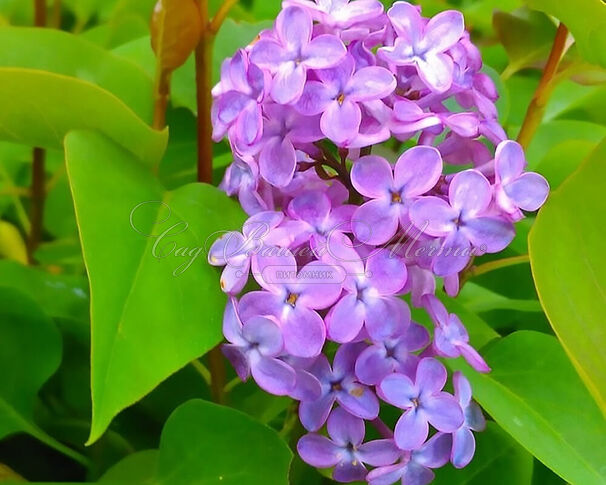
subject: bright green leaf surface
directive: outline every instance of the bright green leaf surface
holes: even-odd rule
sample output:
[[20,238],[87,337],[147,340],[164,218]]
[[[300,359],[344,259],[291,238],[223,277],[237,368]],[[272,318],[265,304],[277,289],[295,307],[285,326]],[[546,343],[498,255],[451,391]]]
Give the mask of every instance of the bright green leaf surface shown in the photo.
[[533,457],[518,444],[494,422],[488,422],[485,431],[478,433],[474,433],[476,441],[476,450],[473,460],[466,468],[458,470],[449,465],[436,471],[436,478],[432,485],[530,485],[533,473]]
[[165,148],[167,139],[167,133],[154,130],[147,125],[129,108],[113,94],[85,81],[52,73],[34,70],[17,68],[0,68],[0,138],[27,145],[54,148],[62,148],[64,135],[72,129],[91,129],[100,131],[142,159],[152,163],[160,159]]
[[0,285],[0,368],[4,372],[0,381],[0,438],[20,432],[25,432],[35,437],[47,445],[77,460],[80,456],[47,434],[36,425],[33,419],[34,407],[39,389],[58,368],[61,358],[62,344],[60,334],[52,321],[33,300],[18,290]]
[[53,29],[44,29],[9,27],[0,28],[0,45],[5,46],[0,52],[0,66],[42,70],[73,77],[93,83],[117,96],[145,121],[150,122],[152,117],[153,99],[153,80],[140,67],[77,36]]
[[604,228],[602,224],[606,208],[604,196],[604,180],[606,176],[606,142],[603,142],[592,154],[576,173],[569,178],[551,197],[538,216],[534,227],[530,234],[529,243],[533,274],[540,298],[550,322],[579,373],[606,415],[606,326],[603,321],[606,310],[606,259],[604,255]]
[[581,55],[589,61],[606,67],[606,51],[603,47],[606,43],[606,5],[600,0],[576,0],[572,1],[560,0],[525,0],[526,4],[533,9],[543,11],[557,18],[567,26],[577,42]]
[[606,467],[604,461],[606,449],[606,422],[555,338],[538,332],[518,331],[484,348],[482,354],[493,371],[483,376],[459,361],[448,361],[450,367],[462,369],[471,382],[476,399],[501,427],[536,457],[573,485],[602,485],[606,480]]
[[102,478],[101,482],[128,483],[136,482],[163,485],[181,484],[196,485],[287,485],[289,465],[292,455],[286,444],[279,437],[276,432],[238,411],[201,400],[191,400],[177,408],[167,421],[162,433],[159,451],[151,450],[132,455],[116,465]]
[[167,193],[156,179],[129,154],[104,137],[92,133],[74,132],[66,136],[66,158],[92,294],[92,384],[93,418],[90,442],[97,439],[120,410],[138,400],[171,374],[218,343],[221,338],[221,321],[225,300],[218,284],[218,272],[207,264],[204,251],[214,239],[215,232],[238,228],[243,220],[243,212],[217,188],[201,184],[192,184]]

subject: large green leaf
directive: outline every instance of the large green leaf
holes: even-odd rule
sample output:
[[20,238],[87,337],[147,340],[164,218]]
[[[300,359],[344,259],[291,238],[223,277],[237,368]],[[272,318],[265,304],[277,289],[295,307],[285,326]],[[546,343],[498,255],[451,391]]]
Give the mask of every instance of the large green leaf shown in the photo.
[[134,157],[101,135],[88,132],[72,132],[66,136],[66,159],[85,259],[91,285],[92,379],[93,416],[90,442],[95,442],[118,412],[141,398],[171,374],[218,343],[221,338],[221,320],[225,299],[218,285],[218,273],[206,263],[205,250],[216,232],[240,227],[244,217],[238,205],[214,187],[202,184],[186,185],[173,192],[166,192],[157,180]]
[[525,0],[526,4],[533,9],[543,11],[557,18],[566,25],[576,40],[581,55],[589,61],[606,67],[606,50],[602,47],[606,46],[606,5],[600,0],[577,0],[573,1],[557,0]]
[[63,453],[79,461],[83,461],[81,456],[44,432],[34,421],[34,407],[39,389],[57,369],[61,360],[62,344],[60,334],[52,321],[32,299],[15,289],[0,285],[0,367],[2,371],[0,382],[0,438],[20,432],[25,432]]
[[43,70],[74,77],[93,83],[117,96],[145,121],[150,122],[152,117],[153,101],[153,80],[140,67],[77,36],[54,29],[3,27],[0,31],[0,45],[16,47],[0,49],[0,67],[17,67]]
[[449,465],[436,471],[436,478],[432,485],[530,485],[533,474],[533,457],[518,444],[497,425],[489,421],[485,430],[479,433],[475,433],[476,445],[476,451],[472,461],[466,468],[458,470]]
[[603,485],[606,481],[606,468],[604,462],[606,447],[606,422],[555,338],[549,335],[530,331],[518,331],[485,347],[482,354],[492,369],[490,375],[479,374],[460,361],[448,361],[449,366],[462,370],[471,382],[475,398],[500,426],[533,455],[573,485]]
[[606,259],[603,252],[606,233],[601,222],[606,212],[606,201],[603,196],[606,173],[606,140],[590,156],[577,172],[564,182],[558,190],[554,192],[539,214],[529,237],[529,245],[533,274],[541,302],[550,321],[563,346],[579,373],[606,415],[606,326],[603,321],[606,310]]
[[159,451],[149,450],[132,455],[117,464],[104,475],[100,482],[125,483],[147,483],[159,485],[185,484],[214,485],[287,485],[289,465],[292,455],[286,444],[281,440],[276,432],[238,411],[201,400],[191,400],[177,408],[166,422],[161,438]]
[[0,260],[0,285],[10,286],[19,290],[37,302],[45,311],[51,317],[69,318],[75,320],[87,321],[89,301],[87,284],[84,277],[67,275],[54,275],[37,268],[25,266],[11,261]]
[[62,148],[64,135],[72,129],[91,129],[100,131],[151,165],[161,157],[167,143],[167,133],[154,130],[146,124],[125,104],[113,94],[89,82],[78,79],[44,71],[19,68],[0,68],[0,139],[36,146],[55,148]]

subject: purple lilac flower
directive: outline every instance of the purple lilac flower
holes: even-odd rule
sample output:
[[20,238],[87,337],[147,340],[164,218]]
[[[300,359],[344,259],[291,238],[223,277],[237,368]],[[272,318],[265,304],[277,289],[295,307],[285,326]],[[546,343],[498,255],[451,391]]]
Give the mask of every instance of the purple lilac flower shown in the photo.
[[430,236],[443,238],[443,253],[436,256],[432,270],[440,277],[460,272],[469,262],[472,247],[491,253],[503,250],[512,240],[515,234],[512,224],[503,218],[487,215],[487,211],[492,199],[492,189],[487,179],[477,170],[466,170],[455,175],[450,184],[448,194],[448,202],[441,198],[434,196],[423,197],[414,202],[410,210],[410,217],[413,224]]
[[277,358],[283,351],[283,341],[280,328],[274,321],[264,317],[252,317],[243,324],[238,314],[237,304],[234,299],[230,298],[227,305],[223,322],[223,332],[229,343],[223,345],[222,350],[224,354],[230,361],[241,379],[245,381],[251,374],[260,387],[270,393],[277,395],[287,395],[294,389],[296,382],[296,374],[292,367]]
[[385,243],[396,234],[399,224],[406,228],[409,224],[408,211],[411,199],[424,194],[436,184],[442,172],[442,159],[437,149],[426,146],[417,146],[406,151],[399,158],[393,170],[389,162],[379,156],[371,155],[363,157],[356,161],[351,172],[351,181],[357,191],[371,200],[363,204],[354,214],[352,220],[352,229],[358,239],[367,244],[377,245]]
[[475,439],[472,431],[484,431],[486,424],[485,419],[480,408],[472,399],[471,387],[468,380],[459,372],[454,372],[453,381],[455,392],[455,397],[458,401],[464,413],[465,420],[462,426],[452,434],[452,447],[450,459],[455,468],[463,468],[468,465],[471,461],[475,452]]
[[266,211],[272,207],[272,200],[266,184],[259,180],[259,171],[257,163],[253,160],[244,160],[234,155],[234,160],[226,169],[224,177],[219,187],[223,190],[230,196],[237,195],[241,206],[247,214],[252,215],[262,211]]
[[320,124],[323,133],[337,145],[346,146],[358,136],[362,119],[362,112],[358,103],[382,99],[392,93],[396,85],[395,78],[389,70],[378,66],[365,67],[355,72],[355,61],[352,56],[348,55],[334,68],[316,71],[316,75],[319,81],[308,81],[296,107],[303,115],[315,115],[322,114]]
[[378,385],[384,377],[394,372],[413,377],[420,359],[413,352],[423,349],[429,344],[430,338],[428,331],[420,325],[412,322],[401,336],[386,339],[382,342],[377,342],[363,350],[356,361],[355,368],[356,375],[361,382],[368,385]]
[[322,388],[322,394],[319,399],[312,401],[302,401],[299,408],[300,421],[307,430],[316,431],[324,424],[335,402],[351,414],[361,419],[374,419],[378,416],[379,408],[379,402],[375,394],[369,387],[362,384],[358,381],[354,371],[355,362],[364,344],[359,343],[355,344],[345,344],[339,347],[335,355],[332,368],[324,355],[320,355],[315,363],[308,370],[320,381]]
[[383,13],[383,5],[377,0],[287,0],[282,3],[286,6],[295,5],[307,9],[314,19],[329,27],[347,28],[357,23],[366,21],[377,17]]
[[346,48],[338,37],[326,34],[318,36],[312,39],[312,18],[306,10],[298,7],[286,7],[278,16],[275,25],[275,38],[264,37],[253,46],[251,53],[251,61],[262,68],[268,70],[274,75],[271,90],[271,96],[277,103],[286,104],[296,102],[301,95],[305,84],[307,69],[325,69],[335,66],[346,54]]
[[379,56],[391,63],[398,66],[415,66],[419,75],[429,88],[438,92],[448,91],[452,83],[453,73],[453,61],[445,52],[454,45],[462,36],[464,32],[464,20],[461,13],[453,10],[445,11],[437,15],[425,23],[416,7],[406,2],[396,2],[388,12],[388,16],[394,29],[398,36],[393,47],[381,47],[378,52]]
[[419,449],[427,439],[430,424],[439,431],[451,433],[458,429],[462,425],[464,418],[461,408],[455,398],[451,395],[442,391],[447,379],[447,371],[441,363],[432,357],[422,358],[418,365],[414,382],[408,377],[402,374],[391,374],[385,377],[378,388],[379,395],[390,404],[405,410],[405,412],[397,422],[394,432],[394,436],[397,446],[404,450],[412,450]]
[[303,117],[292,108],[273,104],[265,105],[264,111],[266,116],[263,135],[258,145],[260,149],[259,160],[259,167],[261,176],[272,185],[278,187],[284,187],[292,180],[297,162],[297,156],[294,144],[309,143],[321,139],[322,135],[319,125],[319,117]]
[[391,439],[381,439],[363,443],[365,432],[364,420],[353,416],[342,408],[336,408],[329,416],[327,425],[328,437],[313,433],[302,436],[297,445],[297,449],[302,459],[310,465],[320,468],[334,467],[333,476],[334,480],[345,483],[364,479],[367,473],[366,464],[373,466],[384,466],[393,463],[401,454]]
[[[321,352],[326,336],[326,331],[324,322],[316,310],[327,308],[335,302],[341,293],[341,279],[336,274],[334,279],[328,280],[314,279],[313,274],[327,270],[326,265],[317,261],[310,263],[299,270],[294,257],[290,251],[285,251],[281,255],[273,256],[257,255],[258,266],[254,276],[257,281],[266,291],[252,291],[243,296],[240,303],[240,310],[243,318],[258,315],[270,315],[276,317],[283,332],[286,352],[298,357],[315,357]],[[338,268],[330,268],[331,271],[337,272]]]
[[435,326],[433,346],[438,356],[452,358],[456,358],[462,355],[473,368],[479,372],[487,373],[491,370],[479,353],[469,344],[469,336],[466,329],[457,315],[449,313],[442,303],[433,295],[425,295],[423,298],[425,308],[431,316]]
[[271,232],[283,219],[284,215],[278,212],[266,211],[257,214],[248,219],[244,225],[242,234],[233,230],[223,235],[214,242],[209,251],[208,256],[209,263],[214,266],[225,266],[221,276],[220,284],[223,291],[230,294],[238,294],[244,287],[248,280],[251,264],[256,254],[265,242],[272,244]]
[[451,445],[451,435],[437,432],[420,449],[410,452],[404,453],[399,463],[394,465],[378,467],[370,472],[366,478],[370,485],[391,485],[401,480],[401,485],[427,485],[432,482],[435,476],[431,468],[439,468],[443,466],[448,462]]
[[499,144],[496,149],[495,160],[495,199],[498,205],[515,220],[520,220],[523,216],[519,210],[534,211],[543,205],[549,192],[549,185],[543,176],[533,172],[524,172],[526,161],[522,147],[516,141],[506,140]]
[[344,262],[344,266],[352,270],[344,285],[346,293],[331,309],[326,318],[327,331],[330,339],[341,343],[350,342],[355,339],[364,327],[371,339],[378,341],[390,338],[404,331],[410,322],[410,311],[404,301],[399,298],[392,296],[399,292],[406,282],[407,274],[406,267],[402,260],[396,256],[391,255],[386,249],[374,252],[367,260],[364,268],[360,261]]
[[232,130],[231,138],[242,140],[243,145],[252,145],[260,139],[263,127],[261,103],[265,95],[265,75],[260,68],[250,63],[246,51],[240,49],[232,59],[225,61],[222,67],[222,76],[221,81],[213,90],[213,95],[217,97],[212,113],[213,131],[213,139],[218,142],[228,130]]

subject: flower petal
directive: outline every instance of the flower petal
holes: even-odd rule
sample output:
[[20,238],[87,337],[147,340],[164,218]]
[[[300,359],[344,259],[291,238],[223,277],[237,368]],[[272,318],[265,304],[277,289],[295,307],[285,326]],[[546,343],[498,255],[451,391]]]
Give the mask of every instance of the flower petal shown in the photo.
[[452,442],[451,435],[438,432],[431,437],[423,446],[423,447],[414,453],[414,461],[419,464],[429,468],[439,468],[445,465],[449,461]]
[[363,420],[352,415],[342,408],[335,408],[328,418],[327,427],[328,434],[335,443],[341,446],[345,447],[349,444],[357,446],[363,441],[365,433],[365,425]]
[[422,404],[424,413],[427,417],[427,420],[439,431],[451,433],[458,429],[464,422],[464,415],[458,403],[454,397],[446,393],[440,393],[433,396]]
[[358,133],[362,117],[360,107],[355,103],[345,98],[342,104],[335,100],[329,104],[321,118],[320,123],[322,132],[337,145],[344,145],[355,138]]
[[368,259],[366,265],[366,272],[368,276],[368,283],[382,295],[393,295],[400,291],[406,282],[407,278],[407,269],[403,260],[394,254],[387,250],[380,250],[373,253]]
[[294,389],[296,382],[296,375],[292,367],[279,359],[267,357],[263,357],[251,365],[251,373],[257,384],[264,390],[272,394],[280,396],[289,394]]
[[304,401],[299,404],[299,417],[302,425],[309,431],[316,431],[322,427],[326,420],[335,401],[334,393],[328,393],[319,399],[312,401]]
[[326,317],[327,332],[330,339],[336,342],[343,343],[351,342],[359,333],[363,326],[365,315],[365,305],[354,295],[350,294],[346,294],[335,304]]
[[420,198],[413,203],[409,211],[409,216],[414,226],[428,235],[437,237],[446,236],[456,230],[455,220],[458,216],[458,212],[442,199],[434,196],[430,196]]
[[312,35],[312,19],[308,12],[301,8],[295,7],[287,7],[281,11],[276,20],[275,25],[275,29],[277,34],[280,39],[290,51],[298,51],[309,43]]
[[259,165],[261,176],[271,184],[277,187],[284,187],[292,180],[296,165],[296,154],[293,146],[289,138],[271,137],[265,144],[260,154],[259,161]]
[[320,353],[324,344],[326,336],[326,331],[324,323],[321,317],[314,311],[299,305],[296,309],[288,314],[282,326],[286,352],[298,357],[315,357]]
[[307,463],[312,466],[320,468],[328,468],[336,465],[340,460],[340,454],[341,448],[336,445],[327,437],[315,434],[306,434],[297,442],[297,450],[302,459]]
[[336,394],[336,399],[343,408],[355,416],[368,420],[375,419],[379,413],[379,400],[373,391],[368,387],[357,383],[353,383],[343,388],[344,389]]
[[444,52],[458,42],[464,33],[465,29],[463,16],[461,12],[453,10],[448,10],[438,14],[431,18],[425,27],[424,31],[424,35],[420,46],[430,50],[432,52]]
[[412,399],[418,397],[418,390],[410,378],[401,374],[390,374],[383,379],[378,387],[382,399],[393,405],[402,409],[409,409],[413,404]]
[[466,221],[460,232],[464,233],[471,242],[474,247],[479,248],[484,252],[494,253],[499,252],[506,248],[513,239],[515,235],[515,231],[513,225],[508,221],[503,219],[490,217],[479,217]]
[[280,328],[276,323],[268,318],[261,316],[256,316],[246,321],[242,328],[242,332],[244,337],[247,341],[256,345],[258,350],[261,355],[271,357],[279,355],[283,348],[283,340]]
[[280,65],[274,77],[271,90],[271,96],[277,103],[285,105],[296,102],[302,94],[304,89],[306,77],[306,68],[302,65],[297,65],[293,62],[287,62]]
[[514,180],[521,175],[526,165],[526,161],[523,149],[520,144],[512,140],[504,140],[497,146],[495,154],[495,173],[497,183],[506,184]]
[[437,54],[427,52],[424,58],[416,58],[417,70],[419,75],[425,84],[434,91],[438,93],[442,93],[446,91],[451,87],[453,78],[453,61],[447,54]]
[[356,210],[352,218],[352,229],[357,239],[364,244],[373,245],[379,245],[387,242],[396,234],[399,223],[399,210],[386,199],[376,199],[365,203]]
[[356,460],[351,461],[342,461],[334,468],[332,476],[335,481],[346,483],[363,480],[367,474],[367,470],[362,463]]
[[393,371],[393,360],[386,355],[385,349],[380,346],[370,346],[361,353],[356,362],[355,371],[357,378],[363,383],[367,385],[378,385],[382,379]]
[[452,436],[452,443],[451,462],[455,468],[463,468],[468,465],[471,461],[475,452],[475,439],[472,432],[467,428],[463,427],[455,432]]
[[512,182],[504,186],[504,190],[508,197],[515,203],[517,207],[526,211],[536,211],[543,205],[547,198],[549,191],[549,185],[546,179],[542,176],[533,172],[528,172],[523,174],[518,178]]
[[373,466],[384,466],[393,464],[400,457],[401,451],[397,447],[392,439],[379,439],[362,444],[358,449],[357,454],[363,462]]
[[346,56],[347,51],[341,40],[336,35],[319,35],[310,42],[302,51],[303,63],[308,67],[314,69],[325,69],[333,67],[341,61]]
[[394,173],[394,180],[396,187],[404,187],[403,193],[406,198],[410,198],[424,194],[435,186],[442,174],[442,159],[440,153],[435,147],[425,146],[416,146],[405,151],[399,158],[395,166]]
[[221,345],[221,350],[224,355],[230,362],[241,380],[246,381],[250,375],[250,368],[247,356],[246,355],[239,346],[228,344]]
[[428,357],[421,359],[418,365],[416,375],[415,384],[419,389],[423,396],[434,393],[441,390],[445,385],[447,378],[447,372],[445,366],[434,358]]
[[406,469],[407,465],[400,462],[399,464],[377,468],[368,473],[366,479],[370,485],[392,485],[401,479]]
[[352,101],[369,101],[377,99],[381,99],[391,94],[394,90],[396,86],[396,80],[393,74],[386,68],[375,66],[361,68],[353,75],[346,88],[346,94]]
[[317,115],[323,113],[331,102],[336,98],[337,93],[335,94],[334,90],[329,89],[325,84],[318,81],[308,81],[305,86],[304,90],[295,107],[302,115]]
[[423,413],[414,408],[405,412],[400,418],[396,424],[394,431],[394,438],[398,447],[403,450],[415,450],[420,448],[427,438],[429,431],[428,423]]
[[452,180],[449,189],[449,200],[452,207],[463,212],[466,217],[472,217],[484,211],[488,206],[492,197],[492,190],[489,182],[484,175],[475,170],[466,170],[455,175]]
[[379,156],[373,155],[369,155],[359,158],[353,165],[351,175],[351,180],[354,187],[359,193],[365,196],[373,198],[378,198],[383,196],[388,193],[393,186],[393,177],[392,168],[388,161]]

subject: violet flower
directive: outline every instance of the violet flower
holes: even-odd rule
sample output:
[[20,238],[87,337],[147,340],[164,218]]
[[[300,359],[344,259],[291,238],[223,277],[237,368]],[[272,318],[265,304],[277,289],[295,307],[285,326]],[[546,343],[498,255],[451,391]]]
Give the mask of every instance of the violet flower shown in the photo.
[[364,420],[353,416],[342,408],[337,408],[329,416],[327,425],[328,437],[313,433],[305,435],[300,439],[297,445],[297,450],[304,461],[313,466],[320,468],[334,467],[332,477],[336,481],[345,483],[364,479],[367,473],[366,464],[373,466],[383,466],[391,464],[399,457],[400,453],[392,439],[381,439],[363,443],[365,432]]
[[404,450],[412,450],[419,449],[427,439],[430,424],[439,431],[451,433],[457,430],[464,422],[463,412],[455,398],[451,395],[442,391],[447,379],[447,371],[441,363],[432,357],[422,358],[418,365],[414,382],[408,377],[402,374],[391,374],[385,377],[378,388],[379,395],[386,401],[406,411],[397,422],[394,432],[394,436],[397,446]]
[[377,397],[371,389],[358,381],[354,371],[355,362],[365,344],[360,343],[356,344],[347,344],[340,346],[335,355],[332,368],[324,355],[320,355],[315,363],[308,370],[320,381],[322,388],[322,394],[319,399],[312,401],[304,401],[300,403],[299,410],[300,421],[307,430],[316,431],[324,424],[335,402],[351,414],[361,419],[374,419],[378,416],[379,404]]
[[464,19],[460,12],[452,10],[442,12],[431,19],[425,24],[419,12],[418,8],[406,2],[396,2],[387,13],[393,27],[398,36],[393,47],[381,47],[377,54],[387,61],[397,66],[415,66],[419,75],[428,87],[437,92],[445,92],[450,88],[453,78],[453,61],[445,52],[457,43],[464,33]]
[[282,4],[286,6],[295,5],[304,8],[311,14],[314,19],[329,27],[346,28],[350,27],[354,24],[375,18],[382,14],[383,10],[383,5],[377,0],[285,0]]
[[264,37],[253,46],[250,56],[252,62],[261,67],[268,70],[274,75],[271,90],[271,96],[277,103],[286,104],[296,102],[303,92],[308,69],[325,69],[335,66],[346,54],[346,48],[338,37],[326,34],[318,36],[312,39],[312,19],[307,11],[299,7],[288,7],[280,12],[275,23],[275,29],[276,39]]
[[355,211],[352,220],[352,229],[357,238],[365,244],[379,245],[387,242],[396,234],[399,224],[406,228],[409,224],[408,211],[411,199],[424,194],[436,185],[442,172],[442,159],[437,149],[427,146],[418,146],[405,151],[399,158],[393,170],[390,164],[384,158],[374,155],[365,156],[355,162],[351,174],[352,184],[359,193],[371,199]]

